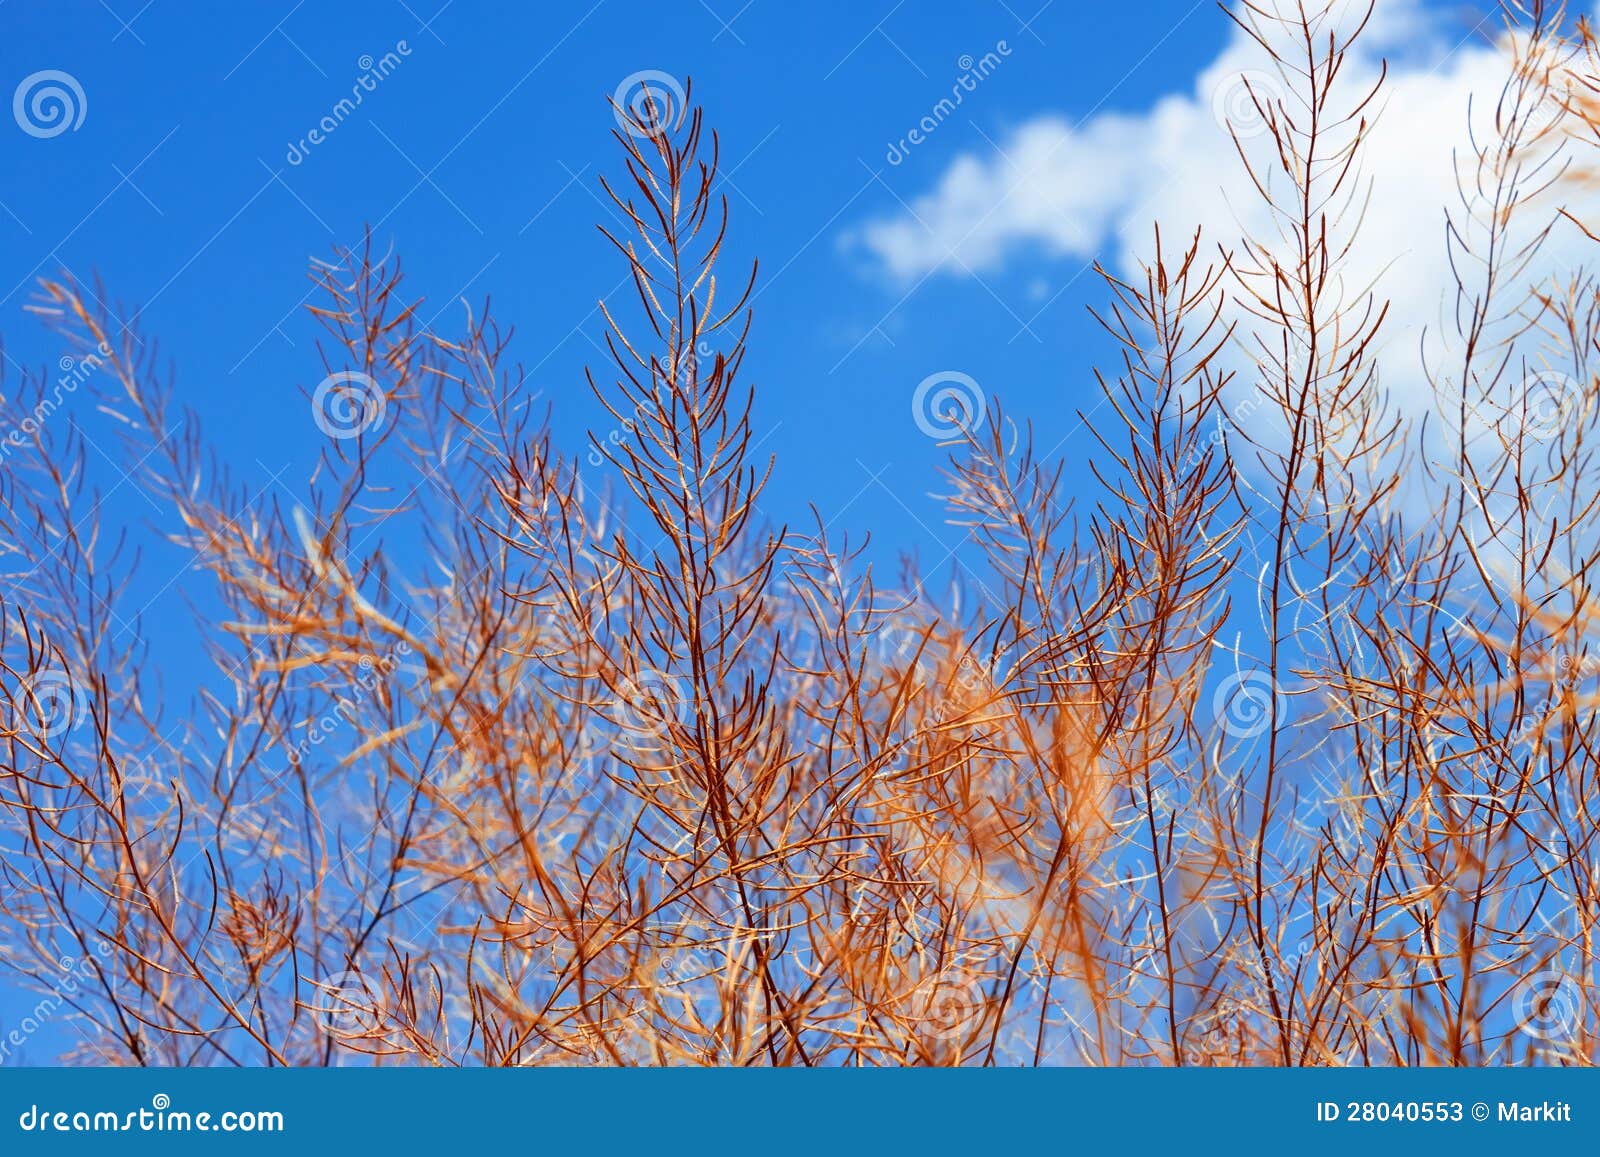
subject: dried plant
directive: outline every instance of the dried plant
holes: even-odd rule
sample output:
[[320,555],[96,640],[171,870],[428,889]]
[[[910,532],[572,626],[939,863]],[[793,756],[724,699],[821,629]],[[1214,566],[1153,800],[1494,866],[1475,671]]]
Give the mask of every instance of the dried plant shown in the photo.
[[[167,543],[213,581],[200,613],[221,691],[168,703],[131,610],[140,548],[105,515],[74,420],[22,422],[32,442],[0,465],[8,595],[0,619],[0,961],[30,986],[59,993],[63,959],[86,962],[69,1002],[82,1062],[115,1064],[1204,1065],[1589,1063],[1596,1058],[1597,756],[1593,505],[1600,283],[1582,271],[1551,285],[1527,272],[1555,231],[1592,230],[1564,208],[1600,138],[1600,46],[1542,3],[1510,10],[1511,78],[1447,211],[1457,329],[1432,346],[1427,376],[1441,422],[1416,422],[1385,394],[1382,283],[1355,288],[1344,274],[1363,245],[1364,151],[1382,87],[1350,90],[1341,69],[1366,20],[1243,1],[1233,15],[1274,61],[1280,85],[1250,90],[1266,135],[1237,149],[1273,226],[1265,236],[1164,238],[1137,276],[1102,271],[1118,368],[1100,376],[1090,477],[1067,480],[996,398],[956,421],[945,501],[966,539],[962,581],[942,593],[909,563],[890,585],[830,526],[770,527],[758,506],[772,463],[760,454],[745,363],[756,271],[719,279],[728,208],[717,191],[718,145],[697,107],[620,107],[609,241],[633,285],[628,309],[603,307],[610,363],[588,383],[616,428],[575,458],[561,455],[487,305],[450,334],[422,322],[395,260],[366,244],[313,267],[325,376],[311,400],[328,447],[298,506],[241,490],[180,411],[135,320],[89,285],[46,280],[34,308],[96,369],[134,481],[177,519]],[[37,415],[48,386],[13,382],[4,406]]]

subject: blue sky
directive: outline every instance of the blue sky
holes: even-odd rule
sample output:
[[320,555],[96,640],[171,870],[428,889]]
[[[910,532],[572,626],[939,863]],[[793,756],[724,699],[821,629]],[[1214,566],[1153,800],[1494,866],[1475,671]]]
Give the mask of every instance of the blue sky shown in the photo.
[[[40,68],[64,69],[81,83],[87,111],[80,128],[48,139],[2,133],[11,180],[0,198],[0,322],[13,372],[52,363],[61,352],[20,309],[37,275],[101,276],[114,297],[135,306],[176,370],[177,392],[245,485],[276,483],[292,494],[323,446],[300,394],[322,378],[305,301],[307,260],[357,240],[366,222],[403,257],[427,318],[448,327],[465,295],[518,327],[513,351],[554,406],[560,439],[576,453],[600,410],[583,385],[583,366],[603,363],[598,298],[619,291],[622,270],[594,226],[606,219],[597,178],[621,171],[607,97],[627,75],[650,68],[689,78],[722,139],[731,211],[730,264],[762,261],[749,375],[759,388],[758,430],[780,465],[764,506],[775,520],[804,520],[809,502],[855,535],[871,529],[886,550],[916,549],[930,566],[946,554],[933,473],[945,454],[908,419],[913,387],[934,370],[962,370],[1057,438],[1092,388],[1088,352],[1097,346],[1082,305],[1100,294],[1084,259],[1023,259],[982,279],[930,277],[909,293],[852,235],[922,192],[960,151],[982,149],[1033,114],[1137,108],[1189,79],[1225,39],[1224,19],[1211,3],[1143,3],[1136,21],[1104,5],[975,3],[671,4],[491,5],[390,0],[350,5],[241,4],[202,20],[189,4],[116,0],[4,9],[6,91]],[[963,56],[980,58],[1004,41],[1010,55],[953,116],[898,166],[884,155],[958,81]],[[410,55],[298,166],[285,155],[356,83],[363,56],[380,57],[404,40]],[[177,599],[151,607],[154,616],[182,614]]]
[[[728,265],[761,259],[749,376],[759,388],[757,431],[780,464],[763,506],[774,521],[805,522],[809,504],[854,537],[871,530],[885,559],[911,549],[933,568],[956,542],[930,492],[945,453],[909,419],[911,391],[931,372],[959,370],[1036,428],[1041,445],[1079,462],[1092,441],[1075,416],[1099,397],[1089,369],[1110,353],[1083,307],[1104,297],[1090,266],[1098,255],[1115,265],[1124,234],[1149,232],[1137,198],[1106,175],[1141,150],[1150,111],[1187,93],[1230,41],[1231,25],[1209,0],[1148,0],[1134,7],[1011,1],[779,4],[766,0],[528,6],[383,0],[349,5],[236,4],[217,17],[169,0],[77,0],[48,6],[13,3],[2,12],[6,86],[45,68],[69,72],[83,90],[83,123],[52,138],[0,133],[13,179],[0,197],[0,321],[11,373],[52,363],[61,352],[20,309],[38,275],[100,276],[115,299],[134,305],[176,371],[177,391],[242,484],[295,494],[323,446],[301,395],[322,377],[307,301],[306,262],[357,240],[365,223],[404,258],[424,317],[441,328],[487,295],[518,336],[512,350],[553,405],[559,441],[574,454],[603,415],[583,384],[583,366],[603,364],[598,298],[630,293],[595,224],[609,219],[597,178],[621,170],[607,95],[641,69],[690,78],[721,139],[732,220]],[[1039,165],[1033,191],[996,169],[1007,209],[979,208],[980,230],[928,203],[953,170],[1014,165],[1009,151],[1043,126],[1098,137],[1099,155],[1046,145],[1063,172]],[[400,62],[332,133],[292,164],[287,157],[375,60],[392,51]],[[987,52],[1000,62],[899,164],[885,158]],[[1482,44],[1486,7],[1430,8],[1427,31],[1448,46]],[[916,235],[955,230],[931,242],[950,262],[894,242],[895,221]],[[1159,186],[1185,200],[1193,177],[1168,163]],[[1012,205],[1055,222],[1006,221]],[[180,614],[164,594],[151,615]],[[979,250],[993,225],[1010,231]]]
[[[605,368],[599,299],[626,300],[624,270],[594,226],[611,220],[598,181],[623,169],[607,95],[645,69],[689,79],[720,137],[731,222],[726,269],[761,260],[747,376],[758,388],[755,433],[779,462],[762,507],[771,520],[806,527],[811,507],[853,541],[870,532],[883,563],[908,550],[937,572],[959,540],[934,496],[946,452],[911,419],[916,385],[941,370],[966,374],[1034,428],[1040,448],[1066,461],[1069,490],[1086,493],[1092,436],[1077,419],[1100,398],[1092,367],[1114,368],[1114,352],[1084,308],[1105,300],[1093,261],[1122,268],[1156,216],[1193,210],[1214,226],[1227,150],[1204,146],[1207,168],[1183,151],[1194,119],[1213,125],[1214,74],[1236,39],[1212,0],[1147,0],[1132,6],[1041,0],[892,0],[783,4],[774,0],[528,5],[402,0],[342,4],[236,3],[214,13],[172,0],[0,4],[0,93],[47,69],[68,73],[81,90],[81,125],[42,137],[0,117],[8,183],[0,193],[0,310],[8,376],[52,367],[65,350],[22,309],[38,276],[101,277],[112,298],[137,308],[209,442],[243,488],[295,503],[325,446],[304,396],[324,376],[308,304],[307,262],[358,241],[366,224],[403,258],[423,321],[447,332],[464,296],[517,328],[511,352],[553,407],[557,445],[576,457],[605,416],[584,382],[584,367]],[[1389,0],[1373,43],[1397,62],[1399,151],[1417,142],[1418,171],[1447,156],[1464,97],[1493,59],[1487,5]],[[155,551],[137,585],[156,659],[181,684],[201,676],[185,595],[203,596],[206,580],[175,553]],[[1418,195],[1375,226],[1415,244],[1441,230],[1443,190],[1417,179]],[[288,155],[386,52],[399,61],[337,128],[293,163]],[[93,464],[115,518],[163,528],[165,516],[103,459]],[[886,157],[987,52],[1000,62],[898,163]],[[1429,303],[1391,325],[1409,342]],[[97,439],[96,415],[73,412]]]
[[[689,79],[721,138],[731,217],[727,268],[762,263],[747,375],[759,387],[756,431],[779,464],[762,506],[772,520],[808,524],[811,504],[854,542],[870,532],[882,563],[910,550],[934,570],[958,541],[933,496],[946,452],[917,428],[908,409],[915,385],[934,371],[960,370],[1039,424],[1042,438],[1059,441],[1092,388],[1088,351],[1101,347],[1082,305],[1099,294],[1084,258],[1026,257],[982,277],[899,278],[859,240],[865,225],[903,211],[962,151],[980,150],[1044,110],[1082,118],[1100,110],[1139,109],[1204,66],[1227,35],[1210,0],[1145,4],[1137,22],[1104,5],[976,3],[595,3],[540,5],[394,0],[347,4],[237,3],[212,16],[174,0],[71,0],[43,6],[14,0],[0,7],[0,88],[10,94],[43,69],[68,73],[82,90],[77,128],[37,137],[5,117],[0,142],[10,179],[0,194],[0,307],[6,378],[52,370],[66,349],[23,309],[39,276],[103,279],[108,296],[140,314],[209,443],[243,489],[295,505],[325,446],[304,397],[324,375],[314,344],[321,329],[306,313],[308,261],[358,241],[366,224],[403,258],[424,319],[443,329],[486,296],[517,333],[512,351],[553,406],[558,443],[575,456],[604,414],[584,383],[584,366],[604,367],[598,298],[631,292],[596,222],[610,221],[598,180],[623,169],[607,99],[630,74],[652,69]],[[107,454],[90,458],[109,523],[133,525],[148,551],[130,592],[173,707],[216,676],[204,659],[190,601],[206,606],[209,579],[157,540],[171,520],[115,468],[113,428],[80,391],[70,415]],[[1003,63],[928,140],[891,166],[885,152],[951,91],[966,65],[1005,46]],[[292,164],[287,155],[386,52],[401,60],[338,128]],[[48,1026],[9,1059],[45,1061],[74,1042],[62,1026]],[[0,1022],[15,1023],[34,997],[0,996]]]

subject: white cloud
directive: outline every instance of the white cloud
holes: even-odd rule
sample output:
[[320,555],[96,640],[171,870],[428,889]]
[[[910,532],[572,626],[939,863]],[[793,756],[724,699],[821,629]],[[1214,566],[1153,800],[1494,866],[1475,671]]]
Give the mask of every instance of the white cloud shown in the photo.
[[[1247,206],[1252,200],[1238,157],[1218,114],[1224,111],[1248,121],[1255,115],[1239,82],[1241,74],[1276,85],[1261,47],[1236,30],[1219,57],[1198,76],[1190,93],[1163,97],[1142,114],[1098,114],[1076,124],[1058,115],[1039,116],[1012,131],[997,151],[961,155],[930,191],[915,198],[907,211],[866,224],[856,237],[891,274],[911,278],[935,269],[984,272],[1024,247],[1039,247],[1056,256],[1088,258],[1102,251],[1109,239],[1146,235],[1151,221],[1205,223],[1224,233],[1239,231],[1228,201]],[[1435,228],[1452,185],[1451,149],[1465,143],[1467,97],[1474,92],[1494,94],[1507,71],[1504,53],[1476,37],[1467,45],[1451,46],[1419,0],[1383,0],[1374,20],[1357,43],[1339,83],[1352,95],[1376,78],[1384,54],[1400,53],[1402,63],[1390,69],[1383,115],[1369,150],[1368,168],[1390,187],[1387,213],[1398,218],[1424,213]]]
[[[1175,243],[1202,226],[1211,245],[1235,248],[1243,235],[1270,242],[1281,229],[1251,184],[1223,122],[1230,117],[1247,132],[1256,114],[1238,78],[1248,75],[1258,90],[1287,87],[1258,44],[1237,30],[1218,57],[1198,76],[1189,92],[1162,97],[1141,114],[1097,114],[1077,124],[1053,114],[1023,123],[994,150],[957,157],[932,189],[912,199],[909,210],[866,223],[852,238],[892,277],[908,279],[935,273],[983,276],[1024,251],[1084,262],[1097,257],[1127,272],[1151,247],[1153,221]],[[1496,19],[1470,31],[1416,0],[1380,0],[1375,17],[1353,48],[1337,81],[1349,102],[1359,99],[1389,65],[1362,160],[1363,181],[1371,183],[1358,240],[1340,274],[1350,297],[1371,286],[1391,303],[1382,343],[1418,351],[1425,328],[1436,356],[1442,332],[1453,335],[1454,288],[1445,231],[1447,207],[1459,210],[1458,167],[1470,176],[1469,104],[1480,141],[1491,138],[1494,107],[1512,66],[1508,43]],[[1385,383],[1401,410],[1415,417],[1433,398],[1421,375],[1421,358],[1392,350]],[[1526,272],[1529,277],[1550,277],[1591,244],[1567,227]],[[1526,231],[1548,222],[1556,203],[1550,201],[1523,216]],[[1271,147],[1263,134],[1245,141],[1248,150]]]
[[1020,126],[1003,146],[1005,155],[989,161],[970,154],[957,158],[931,193],[916,198],[909,213],[867,225],[861,238],[892,275],[910,278],[937,268],[980,271],[998,267],[1009,253],[1024,245],[1043,245],[1052,255],[1085,257],[1096,252],[1119,222],[1125,196],[1145,183],[1152,167],[1149,151],[1134,144],[1146,131],[1144,118],[1102,117],[1077,130],[1062,118],[1046,116]]

